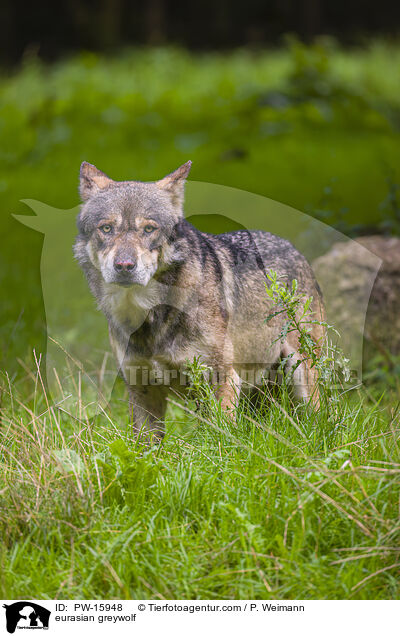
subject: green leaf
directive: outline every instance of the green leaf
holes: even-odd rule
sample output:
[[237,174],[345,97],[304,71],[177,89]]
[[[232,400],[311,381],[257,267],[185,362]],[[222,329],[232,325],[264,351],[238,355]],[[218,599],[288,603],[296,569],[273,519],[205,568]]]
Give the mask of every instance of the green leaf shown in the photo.
[[57,463],[57,467],[59,471],[65,474],[81,474],[84,469],[84,464],[82,460],[76,451],[67,448],[65,449],[57,450],[53,451],[53,455]]

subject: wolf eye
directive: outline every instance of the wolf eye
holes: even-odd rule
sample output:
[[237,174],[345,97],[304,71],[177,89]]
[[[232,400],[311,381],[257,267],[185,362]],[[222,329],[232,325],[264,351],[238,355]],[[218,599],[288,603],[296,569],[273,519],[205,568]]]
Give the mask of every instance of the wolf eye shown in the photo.
[[152,233],[156,228],[155,226],[149,224],[144,227],[144,232],[150,234],[148,233]]
[[111,232],[112,230],[112,226],[109,224],[105,224],[101,226],[99,228],[103,233],[107,234]]

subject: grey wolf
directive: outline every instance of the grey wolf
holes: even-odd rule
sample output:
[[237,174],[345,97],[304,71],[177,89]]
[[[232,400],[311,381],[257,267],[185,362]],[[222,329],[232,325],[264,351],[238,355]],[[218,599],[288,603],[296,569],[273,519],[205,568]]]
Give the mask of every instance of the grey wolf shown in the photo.
[[[75,255],[87,278],[89,286],[108,322],[112,349],[129,391],[129,402],[135,432],[144,431],[162,436],[168,386],[162,382],[145,383],[134,370],[141,369],[162,377],[163,371],[170,370],[173,386],[179,370],[196,356],[215,372],[217,397],[224,409],[233,411],[238,401],[242,383],[241,370],[244,366],[259,369],[275,363],[283,357],[294,370],[293,378],[298,397],[318,403],[317,372],[307,363],[295,364],[300,361],[298,337],[290,332],[283,341],[279,338],[284,322],[283,315],[264,321],[272,308],[265,292],[266,270],[275,270],[284,281],[297,280],[300,292],[313,297],[312,309],[317,321],[323,320],[323,305],[320,291],[309,263],[287,240],[266,232],[241,230],[218,235],[198,231],[183,217],[184,185],[191,166],[190,161],[156,182],[115,181],[91,164],[83,162],[80,172],[80,194],[83,202],[77,222],[79,232],[74,248]],[[317,343],[322,338],[323,326],[316,323],[311,334]]]

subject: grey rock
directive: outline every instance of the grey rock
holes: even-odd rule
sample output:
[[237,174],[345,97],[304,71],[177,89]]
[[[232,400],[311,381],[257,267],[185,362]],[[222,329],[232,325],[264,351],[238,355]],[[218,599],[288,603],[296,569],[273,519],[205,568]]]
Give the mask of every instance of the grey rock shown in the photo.
[[351,359],[353,367],[360,363],[360,355],[364,344],[364,362],[378,351],[389,357],[400,353],[400,239],[394,237],[368,236],[344,242],[335,243],[327,253],[314,261],[313,266],[317,279],[321,285],[327,307],[328,321],[336,327],[342,336],[339,343]]

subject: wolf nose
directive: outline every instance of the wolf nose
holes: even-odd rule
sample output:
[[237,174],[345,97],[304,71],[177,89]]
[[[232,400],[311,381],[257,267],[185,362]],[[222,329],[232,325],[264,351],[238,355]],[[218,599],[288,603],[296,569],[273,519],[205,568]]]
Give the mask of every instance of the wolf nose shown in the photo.
[[114,267],[117,272],[132,272],[135,268],[136,267],[135,263],[131,260],[119,260],[114,262]]

